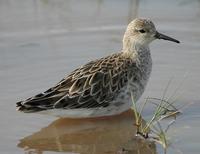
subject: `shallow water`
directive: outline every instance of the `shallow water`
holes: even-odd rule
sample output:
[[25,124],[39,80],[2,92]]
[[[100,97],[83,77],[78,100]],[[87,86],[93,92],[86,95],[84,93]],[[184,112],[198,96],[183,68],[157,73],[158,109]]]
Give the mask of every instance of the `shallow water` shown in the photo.
[[156,152],[155,144],[150,142],[144,142],[144,140],[138,139],[133,138],[136,130],[133,124],[133,112],[127,112],[119,116],[94,119],[79,119],[74,120],[70,119],[59,119],[51,123],[51,124],[37,132],[20,140],[19,144],[17,146],[21,148],[26,148],[27,151],[33,151],[37,153],[44,151],[66,152],[67,151],[84,154],[95,153],[95,154],[112,153],[129,152],[133,153],[140,152],[141,154],[152,153]]
[[[200,139],[199,129],[200,125],[199,121],[200,97],[200,67],[200,29],[200,1],[196,0],[189,1],[183,0],[154,1],[144,0],[137,2],[129,0],[120,1],[112,0],[81,1],[61,0],[57,1],[51,0],[23,0],[19,1],[9,0],[0,0],[0,102],[0,152],[4,154],[17,153],[52,153],[64,152],[73,153],[103,153],[113,153],[120,152],[121,148],[127,147],[129,153],[134,153],[138,150],[142,153],[147,153],[151,150],[160,152],[159,147],[131,139],[134,135],[135,129],[131,122],[133,120],[131,114],[127,113],[119,116],[102,119],[90,120],[77,120],[59,119],[45,115],[31,114],[25,114],[15,111],[15,102],[29,97],[45,90],[56,83],[72,70],[90,60],[110,54],[121,49],[121,40],[126,26],[129,21],[137,16],[151,18],[157,26],[157,30],[181,40],[181,44],[175,44],[170,42],[160,41],[155,41],[151,46],[152,56],[154,63],[152,75],[147,88],[140,102],[147,96],[156,97],[161,97],[166,86],[170,79],[173,79],[167,95],[173,94],[175,89],[183,80],[183,85],[174,96],[178,96],[177,100],[180,104],[191,103],[191,105],[184,110],[182,115],[177,120],[176,124],[170,129],[169,134],[174,148],[170,148],[168,153],[178,153],[179,150],[185,153],[199,153],[199,145]],[[147,109],[146,116],[151,111]]]

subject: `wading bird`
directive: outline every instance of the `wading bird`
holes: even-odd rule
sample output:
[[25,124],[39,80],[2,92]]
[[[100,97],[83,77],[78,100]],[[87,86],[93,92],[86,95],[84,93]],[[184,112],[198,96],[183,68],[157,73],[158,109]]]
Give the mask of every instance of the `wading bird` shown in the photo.
[[159,33],[151,20],[137,18],[130,23],[127,28],[123,38],[123,47],[121,51],[105,57],[90,62],[78,68],[59,82],[58,84],[44,92],[20,102],[17,103],[17,110],[27,113],[31,113],[34,112],[50,114],[61,117],[79,118],[107,116],[112,115],[119,114],[127,110],[132,106],[131,97],[133,97],[136,102],[143,93],[151,72],[152,66],[152,62],[149,45],[153,40],[162,39],[179,43],[179,41],[163,34]]

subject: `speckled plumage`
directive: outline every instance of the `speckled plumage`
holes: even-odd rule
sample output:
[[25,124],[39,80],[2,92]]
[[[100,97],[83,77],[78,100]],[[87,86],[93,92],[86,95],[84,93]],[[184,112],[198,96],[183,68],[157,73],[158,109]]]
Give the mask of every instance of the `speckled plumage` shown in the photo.
[[[23,101],[17,103],[18,110],[25,112],[36,112],[47,113],[52,111],[56,111],[54,115],[63,117],[94,117],[117,114],[129,109],[131,106],[131,92],[136,102],[142,94],[149,78],[152,66],[152,61],[148,44],[155,39],[157,32],[154,25],[150,20],[142,19],[134,19],[128,26],[123,39],[123,47],[122,51],[100,59],[92,61],[75,70],[53,87],[42,93]],[[142,34],[144,30],[146,34]],[[62,111],[62,114],[58,113]]]

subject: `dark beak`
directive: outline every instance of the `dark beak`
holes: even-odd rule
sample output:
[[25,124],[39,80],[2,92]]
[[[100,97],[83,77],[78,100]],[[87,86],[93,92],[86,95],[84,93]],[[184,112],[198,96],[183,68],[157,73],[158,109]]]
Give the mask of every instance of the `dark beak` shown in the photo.
[[178,43],[179,43],[181,42],[175,39],[165,35],[158,32],[157,31],[155,36],[157,39],[161,39],[170,41]]

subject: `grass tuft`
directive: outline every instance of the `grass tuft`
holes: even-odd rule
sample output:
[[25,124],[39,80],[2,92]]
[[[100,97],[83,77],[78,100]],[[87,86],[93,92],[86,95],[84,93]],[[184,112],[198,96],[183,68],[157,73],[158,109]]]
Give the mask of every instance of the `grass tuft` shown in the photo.
[[[165,154],[166,154],[167,150],[167,148],[171,145],[167,136],[167,132],[171,126],[175,123],[177,115],[178,116],[182,112],[179,110],[185,106],[180,107],[176,107],[175,102],[176,104],[176,100],[172,100],[172,97],[174,97],[174,93],[177,93],[177,89],[181,88],[180,87],[176,88],[172,96],[168,97],[168,99],[166,98],[166,94],[170,84],[172,80],[170,80],[167,85],[164,91],[162,98],[160,98],[148,97],[141,105],[137,105],[135,101],[134,100],[133,93],[131,93],[132,103],[133,103],[132,108],[134,112],[135,118],[135,125],[137,129],[136,136],[142,137],[144,139],[149,139],[158,143],[163,147],[164,151]],[[144,119],[142,115],[143,112],[147,104],[152,104],[154,107],[151,118],[148,120]],[[165,130],[162,126],[161,123],[168,118],[169,122],[165,128]],[[145,120],[145,124],[142,122]]]

